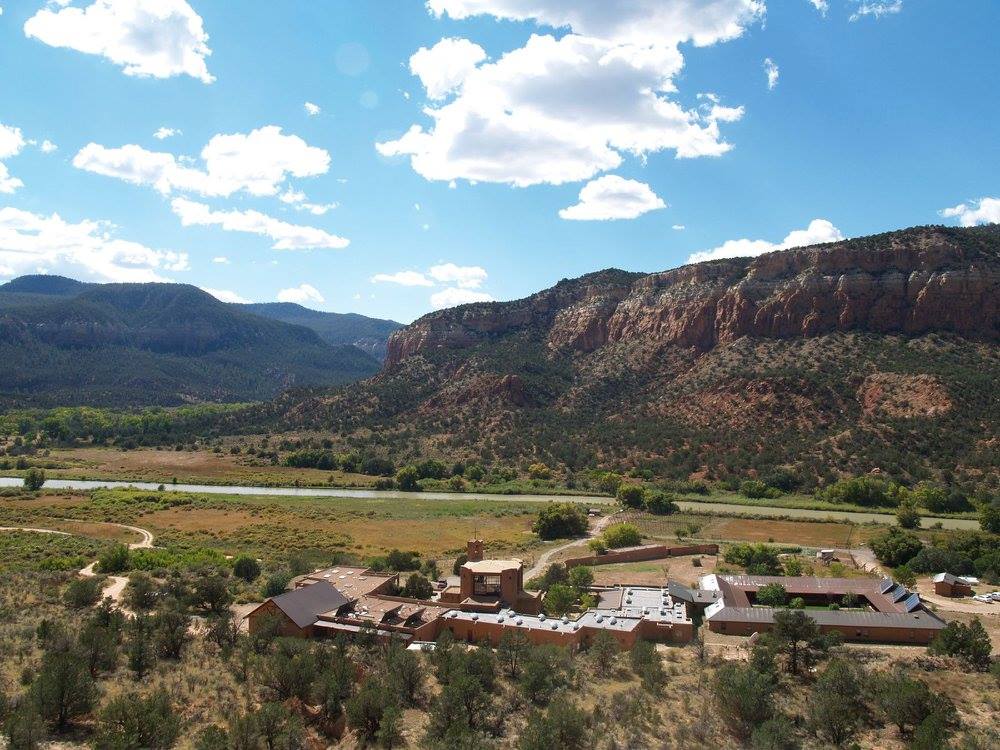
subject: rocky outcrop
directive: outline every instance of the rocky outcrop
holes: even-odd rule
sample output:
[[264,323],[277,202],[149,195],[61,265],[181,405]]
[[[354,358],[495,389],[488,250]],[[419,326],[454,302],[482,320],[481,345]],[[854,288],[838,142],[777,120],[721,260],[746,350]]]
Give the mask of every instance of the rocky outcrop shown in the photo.
[[774,252],[756,258],[715,261],[644,276],[611,270],[563,282],[546,291],[516,302],[475,304],[427,315],[391,337],[386,363],[390,369],[412,355],[442,349],[464,349],[513,333],[529,333],[541,337],[553,353],[588,353],[610,343],[635,341],[689,347],[703,352],[744,337],[797,338],[851,331],[916,335],[938,330],[994,341],[1000,338],[1000,227],[969,229],[926,227],[824,245]]

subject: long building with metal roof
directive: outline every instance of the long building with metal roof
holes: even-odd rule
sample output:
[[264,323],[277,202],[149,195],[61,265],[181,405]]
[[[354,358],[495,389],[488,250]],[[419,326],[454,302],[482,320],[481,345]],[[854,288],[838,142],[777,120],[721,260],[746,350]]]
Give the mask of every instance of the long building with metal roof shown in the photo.
[[731,635],[749,635],[770,630],[774,625],[777,608],[756,604],[756,595],[762,587],[774,584],[782,585],[790,599],[801,598],[807,615],[813,619],[821,632],[837,631],[845,640],[924,644],[929,643],[946,624],[925,607],[917,594],[890,579],[792,577],[712,574],[701,577],[699,589],[714,592],[714,600],[705,610],[705,621],[711,631]]

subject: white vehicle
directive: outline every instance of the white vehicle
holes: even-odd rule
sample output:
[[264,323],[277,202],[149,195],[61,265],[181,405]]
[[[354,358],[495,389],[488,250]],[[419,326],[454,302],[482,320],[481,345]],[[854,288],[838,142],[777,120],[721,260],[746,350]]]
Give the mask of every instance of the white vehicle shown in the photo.
[[1000,592],[992,592],[992,593],[988,595],[991,600],[995,602],[1000,602]]
[[982,594],[978,595],[974,595],[972,598],[976,601],[987,603],[993,602],[993,600],[990,595]]

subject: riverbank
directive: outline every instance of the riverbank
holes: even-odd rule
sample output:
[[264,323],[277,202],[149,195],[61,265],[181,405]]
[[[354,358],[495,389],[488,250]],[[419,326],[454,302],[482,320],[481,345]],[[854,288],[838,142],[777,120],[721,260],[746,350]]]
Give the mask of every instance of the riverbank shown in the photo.
[[[395,490],[283,487],[258,487],[242,485],[158,484],[143,482],[51,479],[46,482],[45,488],[51,490],[89,490],[105,488],[132,488],[151,491],[181,492],[238,496],[272,496],[357,499],[479,500],[517,502],[575,502],[604,509],[617,505],[613,498],[593,495],[511,494],[500,495],[476,492],[406,492]],[[892,513],[864,512],[848,510],[821,510],[761,505],[748,506],[741,504],[699,500],[681,499],[676,502],[683,511],[700,514],[744,517],[849,522],[859,524],[871,523],[893,525],[897,521]],[[921,525],[925,527],[939,523],[943,529],[977,529],[980,525],[973,519],[932,517],[923,517]],[[20,487],[21,479],[17,477],[0,477],[0,487]]]

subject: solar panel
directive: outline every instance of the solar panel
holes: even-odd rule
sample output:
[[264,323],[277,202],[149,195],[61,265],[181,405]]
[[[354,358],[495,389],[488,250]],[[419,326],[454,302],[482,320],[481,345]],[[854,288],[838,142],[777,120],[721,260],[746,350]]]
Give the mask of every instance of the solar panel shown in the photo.
[[879,593],[885,594],[897,584],[890,578],[885,578],[880,581],[879,588]]
[[907,598],[903,604],[906,612],[910,612],[920,606],[920,599],[918,593],[913,593]]

